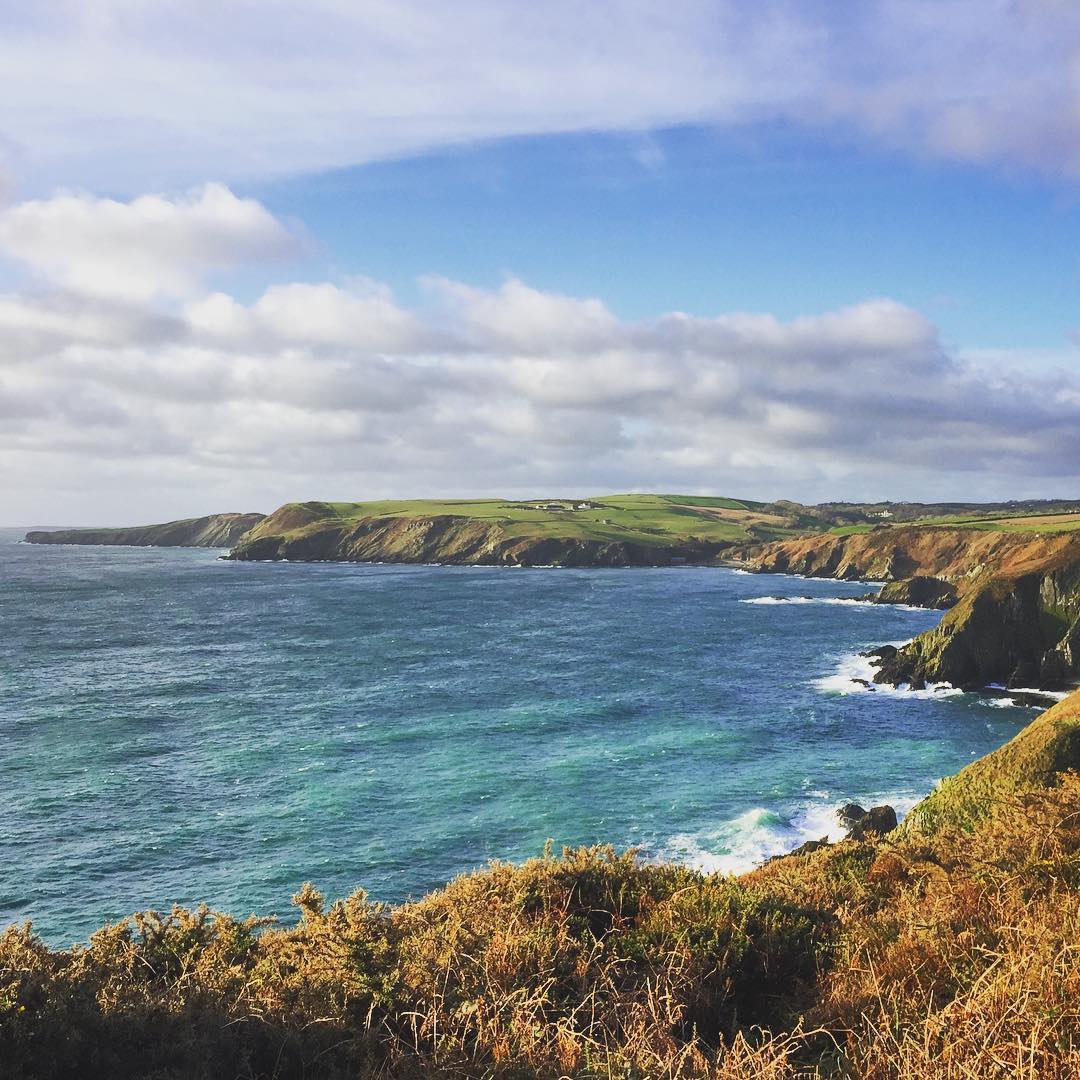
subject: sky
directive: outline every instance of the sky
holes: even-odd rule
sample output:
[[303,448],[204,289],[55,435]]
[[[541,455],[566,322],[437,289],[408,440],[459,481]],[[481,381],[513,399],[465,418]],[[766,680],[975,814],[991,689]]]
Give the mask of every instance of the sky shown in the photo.
[[521,497],[652,491],[816,500],[1080,498],[1080,6],[1066,0],[718,0],[561,2],[391,0],[223,1],[75,0],[29,5],[0,0],[0,525],[127,525],[229,510],[266,512],[289,500],[482,495]]

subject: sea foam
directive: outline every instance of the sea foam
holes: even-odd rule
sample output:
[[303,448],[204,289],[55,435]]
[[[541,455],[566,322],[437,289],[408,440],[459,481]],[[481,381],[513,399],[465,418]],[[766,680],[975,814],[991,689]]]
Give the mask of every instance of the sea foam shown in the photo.
[[[676,862],[707,873],[741,874],[753,869],[772,857],[788,853],[807,841],[825,839],[832,843],[844,839],[846,834],[837,817],[837,811],[848,799],[822,793],[822,797],[796,807],[787,815],[765,807],[754,807],[711,830],[695,834],[682,833],[672,836],[656,854],[657,858]],[[856,799],[866,807],[884,804],[892,805],[901,819],[919,799],[909,793],[895,794],[870,793]]]
[[[738,602],[745,604],[766,606],[777,605],[821,605],[846,606],[869,611],[880,610],[880,606],[866,600],[855,598],[832,597],[788,596],[771,595],[762,597],[744,598]],[[925,613],[926,609],[912,605],[900,604],[889,604],[890,609]]]
[[[872,657],[855,653],[842,656],[834,673],[812,681],[812,685],[824,692],[844,695],[873,693],[916,700],[960,695],[965,691],[946,683],[928,684],[924,690],[911,690],[905,683],[898,687],[872,683],[876,672]],[[907,640],[893,643],[897,648],[907,644]]]

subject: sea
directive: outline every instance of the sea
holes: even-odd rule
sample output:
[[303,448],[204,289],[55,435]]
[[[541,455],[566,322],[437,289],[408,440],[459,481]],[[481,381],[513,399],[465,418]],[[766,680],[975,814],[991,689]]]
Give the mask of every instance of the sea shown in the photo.
[[20,545],[23,529],[0,531],[0,923],[28,921],[54,947],[85,941],[94,928],[138,910],[205,903],[220,911],[294,918],[290,896],[309,879],[331,898],[362,888],[375,900],[404,902],[495,860],[525,860],[545,848],[603,843],[710,871],[739,872],[812,838],[840,836],[834,811],[848,801],[908,809],[946,775],[1004,743],[1036,714],[1027,706],[941,687],[916,693],[867,686],[866,648],[907,640],[937,623],[941,613],[856,602],[874,586],[709,568],[547,569],[227,562],[217,550]]

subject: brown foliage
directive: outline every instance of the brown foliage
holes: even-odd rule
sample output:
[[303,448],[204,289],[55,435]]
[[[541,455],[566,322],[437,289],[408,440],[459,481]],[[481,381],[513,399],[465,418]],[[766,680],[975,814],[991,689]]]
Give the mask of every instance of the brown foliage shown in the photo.
[[719,1080],[836,1078],[1036,1077],[1056,1080],[1080,1074],[1080,780],[1070,776],[1056,789],[1015,798],[973,832],[837,845],[806,856],[780,860],[738,881],[640,861],[605,848],[578,850],[462,877],[420,901],[393,909],[371,903],[362,892],[328,907],[310,885],[295,897],[301,921],[290,929],[199,910],[141,914],[97,932],[86,947],[53,953],[26,927],[11,927],[0,938],[0,1061],[4,1078],[184,1077],[711,1077]]

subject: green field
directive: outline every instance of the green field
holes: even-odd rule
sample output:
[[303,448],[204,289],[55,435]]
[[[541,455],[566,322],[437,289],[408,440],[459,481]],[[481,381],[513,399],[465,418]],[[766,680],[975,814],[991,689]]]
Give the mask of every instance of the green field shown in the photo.
[[998,531],[1018,533],[1029,532],[1044,534],[1069,532],[1080,528],[1080,513],[1066,513],[1062,514],[1035,514],[1005,515],[989,517],[945,517],[926,520],[917,524],[944,525],[986,531]]
[[830,535],[843,536],[854,535],[868,533],[879,527],[879,526],[867,524],[858,524],[835,527],[828,530]]
[[867,533],[879,528],[928,527],[944,527],[1015,533],[1033,533],[1043,535],[1063,533],[1080,529],[1080,512],[1050,514],[1034,513],[979,515],[931,515],[911,520],[906,520],[837,526],[828,530],[831,535],[844,536]]

